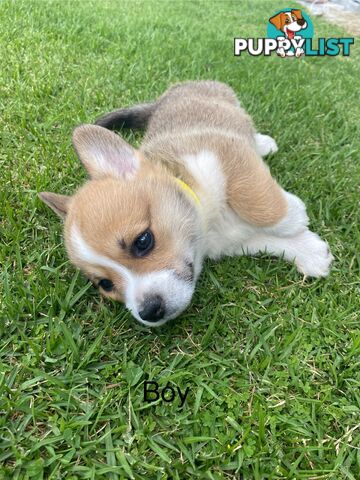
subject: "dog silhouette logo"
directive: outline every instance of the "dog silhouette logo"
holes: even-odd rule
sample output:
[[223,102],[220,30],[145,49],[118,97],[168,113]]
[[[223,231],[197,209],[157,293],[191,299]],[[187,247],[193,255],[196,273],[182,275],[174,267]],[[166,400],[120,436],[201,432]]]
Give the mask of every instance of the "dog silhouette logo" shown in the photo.
[[268,38],[278,39],[278,48],[275,52],[281,57],[300,57],[306,53],[306,45],[305,38],[313,38],[313,26],[310,18],[306,13],[299,9],[285,9],[278,12],[269,19],[267,34]]

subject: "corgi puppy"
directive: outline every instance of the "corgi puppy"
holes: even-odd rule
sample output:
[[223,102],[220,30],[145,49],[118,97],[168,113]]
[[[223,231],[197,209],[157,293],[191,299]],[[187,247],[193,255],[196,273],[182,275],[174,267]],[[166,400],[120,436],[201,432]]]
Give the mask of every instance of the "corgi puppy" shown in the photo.
[[[103,295],[123,302],[137,320],[148,326],[158,326],[178,316],[190,303],[204,258],[218,259],[226,255],[255,255],[263,251],[295,263],[297,268],[304,276],[321,277],[328,275],[332,257],[327,244],[307,228],[309,221],[304,203],[296,196],[283,190],[272,177],[261,157],[277,150],[276,143],[271,137],[257,133],[250,118],[239,104],[235,94],[229,86],[215,81],[194,81],[173,86],[154,102],[112,112],[97,120],[96,125],[81,125],[73,131],[73,145],[90,178],[73,196],[67,196],[46,192],[39,193],[42,200],[64,220],[65,245],[70,259],[100,290]],[[141,147],[136,150],[111,130],[120,127],[147,128]]]
[[[270,18],[269,21],[271,23],[277,28],[275,29],[282,31],[287,39],[291,40],[295,38],[302,38],[296,35],[296,33],[303,29],[307,29],[307,23],[302,16],[302,11],[297,9],[293,9],[289,12],[282,12]],[[285,52],[284,48],[280,47],[277,52],[281,57],[290,56],[294,56],[294,53],[291,49]],[[302,48],[297,48],[295,52],[295,56],[298,57],[305,53]]]

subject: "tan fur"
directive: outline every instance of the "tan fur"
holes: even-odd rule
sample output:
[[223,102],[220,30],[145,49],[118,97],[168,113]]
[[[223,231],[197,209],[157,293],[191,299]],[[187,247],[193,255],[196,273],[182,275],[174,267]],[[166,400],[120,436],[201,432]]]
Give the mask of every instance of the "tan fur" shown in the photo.
[[267,226],[277,223],[287,212],[286,201],[281,189],[271,175],[268,168],[254,149],[254,128],[250,118],[239,105],[233,91],[225,85],[215,82],[190,82],[172,88],[160,99],[159,106],[150,120],[145,138],[140,150],[153,161],[160,160],[179,176],[196,189],[197,186],[182,165],[181,157],[186,154],[195,154],[202,150],[208,150],[217,154],[227,181],[228,204],[238,213],[241,218],[256,226]]
[[70,202],[70,197],[63,195],[50,192],[42,192],[38,194],[42,200],[60,217],[63,219],[65,219],[69,206]]
[[[100,250],[103,255],[138,273],[143,273],[164,268],[174,263],[173,245],[161,229],[161,225],[154,223],[154,217],[156,213],[152,212],[152,199],[146,195],[147,190],[143,187],[149,183],[149,178],[138,177],[135,185],[125,185],[117,180],[110,178],[89,182],[78,192],[73,201],[76,205],[76,209],[70,211],[69,218],[65,229],[66,240],[71,250],[70,233],[73,222],[79,227],[84,238],[88,245],[96,251]],[[157,245],[152,254],[151,258],[145,257],[136,262],[130,254],[128,248],[140,233],[151,227],[157,240]],[[156,179],[159,198],[166,198],[166,193],[162,191],[161,185]],[[98,208],[89,210],[87,206],[92,203],[96,204]],[[136,205],[134,209],[130,210],[128,205]],[[126,196],[127,201],[122,200]]]
[[[79,228],[85,241],[93,250],[139,274],[170,268],[181,274],[182,266],[180,262],[181,245],[174,242],[171,236],[172,232],[177,229],[187,235],[186,217],[183,218],[181,226],[173,225],[168,219],[172,217],[174,206],[169,198],[170,191],[180,189],[174,180],[161,165],[152,166],[145,159],[141,159],[141,169],[135,178],[126,182],[109,176],[87,182],[72,198],[65,225],[65,242],[70,259],[78,267],[95,283],[102,278],[106,278],[112,281],[117,289],[113,292],[101,292],[106,295],[117,300],[123,301],[123,279],[117,275],[110,269],[84,262],[78,258],[73,249],[71,238],[71,232],[74,224]],[[135,260],[129,251],[134,239],[150,227],[156,239],[156,244],[151,256]],[[189,207],[188,203],[184,202],[179,194],[177,208],[185,207],[184,216]],[[160,205],[164,211],[161,216],[157,215]],[[93,208],[88,207],[93,204]]]

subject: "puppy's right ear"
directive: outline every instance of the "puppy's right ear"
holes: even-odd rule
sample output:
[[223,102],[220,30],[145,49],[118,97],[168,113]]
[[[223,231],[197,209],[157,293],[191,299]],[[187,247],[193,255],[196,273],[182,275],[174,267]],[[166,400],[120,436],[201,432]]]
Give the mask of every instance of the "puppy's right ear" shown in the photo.
[[73,135],[73,144],[79,158],[88,172],[91,178],[96,179],[106,176],[114,176],[126,179],[135,175],[139,168],[140,162],[135,150],[118,135],[111,131],[102,127],[95,125],[81,125],[74,130]]
[[38,195],[40,199],[52,209],[60,218],[64,220],[67,214],[68,209],[71,197],[70,196],[62,195],[50,192],[40,192]]
[[271,23],[277,28],[275,29],[281,30],[282,22],[282,17],[283,13],[281,11],[280,13],[270,18],[269,21]]

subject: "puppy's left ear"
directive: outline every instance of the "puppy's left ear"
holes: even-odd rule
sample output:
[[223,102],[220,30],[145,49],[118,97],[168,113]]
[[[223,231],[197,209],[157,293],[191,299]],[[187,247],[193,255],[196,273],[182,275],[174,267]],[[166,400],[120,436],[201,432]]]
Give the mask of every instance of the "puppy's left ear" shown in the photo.
[[297,9],[293,9],[292,8],[291,13],[295,15],[297,19],[302,19],[303,17],[302,18],[302,14],[301,10]]
[[39,198],[53,210],[60,218],[64,220],[67,214],[68,209],[71,197],[70,196],[62,195],[50,192],[39,192]]
[[102,127],[95,125],[81,125],[74,130],[72,139],[74,147],[79,158],[88,172],[91,178],[96,179],[106,176],[114,176],[126,179],[135,175],[139,168],[140,161],[135,150],[118,135],[111,131]]

